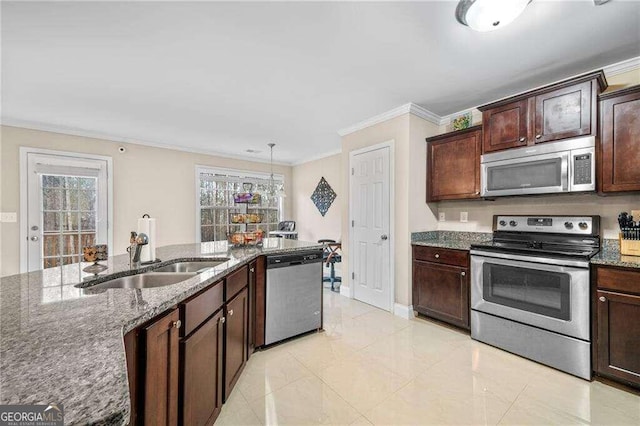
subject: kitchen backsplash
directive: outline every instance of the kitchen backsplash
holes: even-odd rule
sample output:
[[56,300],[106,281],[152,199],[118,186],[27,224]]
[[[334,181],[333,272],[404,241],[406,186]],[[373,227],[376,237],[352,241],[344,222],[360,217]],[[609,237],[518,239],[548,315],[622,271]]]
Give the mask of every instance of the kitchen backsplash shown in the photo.
[[[499,198],[494,201],[460,201],[440,202],[437,209],[438,213],[444,213],[446,221],[438,222],[437,230],[444,231],[483,232],[492,232],[493,215],[502,214],[547,215],[601,215],[601,237],[611,239],[617,239],[619,230],[617,219],[619,212],[640,209],[640,194],[611,195],[604,197],[593,194],[574,194],[572,195],[549,195],[533,197],[511,197]],[[460,222],[460,212],[468,212],[468,223]]]

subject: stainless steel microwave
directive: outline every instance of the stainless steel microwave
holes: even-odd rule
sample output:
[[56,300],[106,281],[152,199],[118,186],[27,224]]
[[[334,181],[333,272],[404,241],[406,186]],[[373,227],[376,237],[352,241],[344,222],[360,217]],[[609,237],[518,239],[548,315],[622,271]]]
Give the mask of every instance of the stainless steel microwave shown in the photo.
[[488,197],[517,195],[595,191],[595,136],[589,136],[557,142],[546,143],[534,146],[513,149],[481,155],[481,197]]

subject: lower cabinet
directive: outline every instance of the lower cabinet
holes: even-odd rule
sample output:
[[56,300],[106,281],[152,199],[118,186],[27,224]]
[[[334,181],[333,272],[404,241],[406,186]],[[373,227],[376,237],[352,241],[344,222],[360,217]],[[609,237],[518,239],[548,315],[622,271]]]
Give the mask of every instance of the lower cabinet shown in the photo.
[[[235,271],[193,296],[183,301],[175,308],[124,335],[131,403],[130,425],[212,425],[221,411],[223,402],[228,399],[244,368],[250,353],[250,329],[253,330],[258,319],[249,302],[255,299],[255,283],[264,277],[265,260],[261,257],[256,262]],[[254,276],[251,296],[249,290],[252,273]],[[263,345],[253,341],[256,347]]]
[[469,280],[468,252],[464,251],[414,246],[413,265],[413,309],[419,313],[468,330],[469,326]]
[[595,295],[596,317],[594,364],[596,374],[640,388],[640,270],[598,267],[595,274],[597,290]]
[[144,360],[144,409],[142,423],[146,425],[178,425],[179,362],[179,329],[181,325],[178,309],[174,310],[144,328],[144,349],[145,353]]
[[212,425],[222,408],[223,374],[223,356],[224,322],[223,311],[220,310],[195,332],[181,342],[181,350],[183,362],[182,367],[182,425]]
[[227,400],[247,361],[248,339],[248,321],[249,317],[248,290],[245,288],[230,301],[226,305],[225,356],[225,384],[224,391],[225,401]]

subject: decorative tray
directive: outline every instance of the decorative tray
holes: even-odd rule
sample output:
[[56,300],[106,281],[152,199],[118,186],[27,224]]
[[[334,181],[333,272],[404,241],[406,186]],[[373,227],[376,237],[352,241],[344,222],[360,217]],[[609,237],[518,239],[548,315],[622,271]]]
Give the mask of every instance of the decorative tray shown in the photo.
[[247,232],[235,232],[228,235],[228,242],[230,245],[237,246],[257,245],[261,244],[263,239],[264,233],[260,228],[259,230]]
[[243,193],[238,193],[234,194],[234,202],[240,204],[256,204],[260,203],[261,199],[261,195],[258,193],[245,192]]
[[263,218],[261,214],[253,213],[231,213],[230,218],[231,223],[236,224],[252,224],[261,223]]

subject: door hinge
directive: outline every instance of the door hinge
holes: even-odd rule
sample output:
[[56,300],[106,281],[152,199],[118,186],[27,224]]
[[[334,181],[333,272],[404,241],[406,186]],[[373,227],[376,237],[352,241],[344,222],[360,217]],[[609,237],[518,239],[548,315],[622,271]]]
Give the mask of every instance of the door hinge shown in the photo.
[[355,221],[353,219],[351,222],[351,226],[354,227],[354,225]]
[[354,175],[355,170],[353,167],[351,170],[351,175]]
[[355,274],[353,271],[351,275],[352,275],[352,280],[355,280]]

